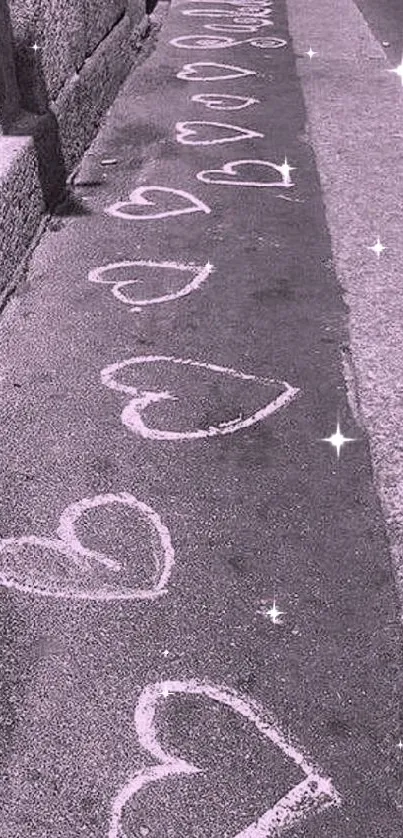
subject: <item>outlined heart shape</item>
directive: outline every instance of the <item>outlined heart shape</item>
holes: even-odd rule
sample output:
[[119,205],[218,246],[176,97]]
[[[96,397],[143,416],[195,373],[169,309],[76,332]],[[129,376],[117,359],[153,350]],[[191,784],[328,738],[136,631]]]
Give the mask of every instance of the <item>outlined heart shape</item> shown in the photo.
[[239,110],[261,102],[258,99],[251,97],[240,96],[232,94],[210,93],[200,94],[196,94],[191,97],[192,101],[202,104],[209,109],[226,111],[235,110]]
[[256,32],[265,27],[273,26],[274,25],[272,21],[267,21],[265,22],[255,22],[250,24],[246,23],[241,23],[239,24],[235,23],[226,25],[228,26],[217,24],[205,24],[204,28],[208,30],[212,30],[218,32],[231,32],[243,34],[244,33]]
[[[113,263],[92,269],[87,276],[90,282],[112,285],[111,292],[118,301],[130,307],[132,312],[140,312],[147,306],[173,301],[189,294],[200,287],[208,278],[215,269],[209,261],[205,265],[185,264],[170,262],[157,262],[149,260],[138,260]],[[121,290],[138,284],[137,268],[158,268],[167,273],[178,272],[190,275],[191,279],[183,286],[176,291],[172,291],[156,297],[136,299],[125,295]],[[126,280],[117,281],[110,277],[110,273],[125,268],[133,268],[137,278]]]
[[[248,159],[227,162],[221,169],[205,170],[197,173],[196,177],[200,181],[214,185],[258,187],[278,187],[289,188],[295,186],[284,174],[283,167],[268,161]],[[253,166],[260,166],[266,169],[271,169],[281,174],[281,181],[251,181],[236,179],[239,168],[246,165]],[[210,177],[216,175],[221,177]],[[224,175],[228,176],[226,179]]]
[[[121,423],[136,435],[149,440],[170,441],[181,442],[227,435],[251,427],[288,404],[297,396],[299,390],[286,382],[275,379],[264,379],[229,368],[207,363],[167,356],[137,356],[110,365],[101,371],[101,380],[104,386],[115,391],[127,394],[132,397],[128,404],[121,413]],[[185,431],[162,430],[148,426],[144,423],[142,415],[150,406],[166,400],[178,401],[179,397],[172,395],[168,390],[144,389],[123,383],[117,380],[117,375],[121,370],[146,364],[157,364],[161,362],[167,362],[171,364],[208,370],[213,374],[219,374],[248,382],[252,381],[271,389],[275,386],[281,386],[283,392],[247,417],[237,416],[232,419],[207,428]]]
[[244,44],[250,44],[255,47],[263,49],[275,49],[287,46],[287,41],[281,38],[275,37],[265,37],[248,39],[236,40],[230,37],[199,34],[193,35],[185,35],[172,39],[169,43],[177,48],[184,49],[222,49]]
[[[253,70],[242,68],[236,66],[212,62],[195,62],[183,65],[182,70],[177,73],[177,78],[188,81],[211,81],[231,79],[257,75],[257,73]],[[208,68],[211,67],[232,71],[231,73],[206,76],[199,75],[199,68]]]
[[275,838],[305,819],[330,807],[341,805],[341,799],[331,780],[318,771],[297,748],[287,741],[276,721],[268,716],[256,701],[240,696],[237,692],[226,687],[192,679],[188,681],[175,680],[155,683],[145,687],[139,697],[134,714],[135,727],[139,744],[152,757],[156,764],[146,766],[133,773],[119,790],[112,802],[108,834],[107,838],[129,838],[123,830],[122,821],[125,806],[131,798],[147,785],[159,782],[172,775],[193,775],[203,773],[201,769],[186,760],[165,751],[160,742],[155,723],[156,708],[158,703],[163,703],[170,695],[177,694],[202,696],[229,708],[252,724],[265,740],[269,740],[291,762],[293,769],[297,767],[305,777],[262,815],[233,838]]
[[[125,202],[118,202],[106,208],[105,213],[111,216],[137,221],[154,220],[198,212],[210,213],[211,209],[199,199],[184,190],[179,190],[163,186],[138,186],[129,196],[129,200]],[[145,194],[154,193],[166,193],[177,196],[187,202],[186,206],[171,210],[157,211],[137,214],[122,210],[122,208],[151,206],[155,206],[156,202],[144,197]]]
[[[204,145],[202,146],[228,143],[247,139],[258,138],[264,138],[264,134],[256,131],[225,123],[205,121],[189,121],[185,122],[180,122],[176,123],[175,129],[177,133],[176,138],[179,143],[186,145]],[[211,127],[227,132],[227,135],[222,137],[214,137],[211,139],[199,139],[198,136],[202,128],[208,128]],[[188,139],[192,137],[196,137],[196,139]]]
[[[167,592],[166,588],[174,563],[174,553],[169,532],[157,513],[148,505],[127,492],[116,494],[106,494],[84,499],[68,506],[61,515],[55,538],[40,537],[32,535],[14,538],[0,539],[0,585],[25,593],[52,598],[108,602],[119,600],[152,600]],[[122,505],[135,510],[136,515],[147,524],[150,531],[150,550],[155,568],[151,588],[127,587],[112,579],[122,568],[119,562],[103,553],[91,550],[83,546],[76,533],[76,524],[85,512],[107,506]],[[48,564],[47,568],[36,561],[31,572],[21,554],[26,547],[44,549]],[[109,570],[113,584],[108,583],[97,586],[96,567]],[[57,561],[52,568],[52,556],[65,559],[57,569]]]

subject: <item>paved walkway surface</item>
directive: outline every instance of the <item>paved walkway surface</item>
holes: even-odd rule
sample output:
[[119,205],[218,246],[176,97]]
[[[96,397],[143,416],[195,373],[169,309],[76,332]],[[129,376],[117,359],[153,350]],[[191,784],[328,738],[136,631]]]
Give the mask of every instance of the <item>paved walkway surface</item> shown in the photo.
[[[346,69],[379,73],[390,65],[357,8],[348,0],[339,13],[364,54],[355,66],[335,54],[331,2],[319,21],[317,4],[261,0],[174,1],[146,61],[129,77],[75,178],[73,199],[59,210],[33,256],[26,285],[3,312],[0,339],[1,426],[0,582],[1,670],[0,702],[1,838],[199,838],[364,838],[401,838],[403,831],[399,701],[401,678],[397,551],[389,547],[384,473],[377,465],[383,442],[369,395],[379,390],[363,366],[378,311],[381,322],[389,303],[376,284],[386,263],[367,247],[376,241],[368,227],[355,257],[369,281],[364,314],[347,280],[342,296],[343,258],[340,225],[357,206],[334,172],[329,126],[351,103],[354,81],[346,85]],[[321,111],[330,76],[323,54],[310,59],[303,51],[318,48],[327,21],[332,70],[339,69],[339,94]],[[392,353],[385,336],[376,357],[387,381]],[[392,104],[400,97],[399,80],[385,73],[381,82]],[[351,369],[370,391],[358,406]],[[338,424],[347,441],[339,451],[329,442]],[[362,314],[367,343],[361,340],[355,317]],[[354,221],[343,230],[352,245]],[[399,544],[398,515],[393,545]]]

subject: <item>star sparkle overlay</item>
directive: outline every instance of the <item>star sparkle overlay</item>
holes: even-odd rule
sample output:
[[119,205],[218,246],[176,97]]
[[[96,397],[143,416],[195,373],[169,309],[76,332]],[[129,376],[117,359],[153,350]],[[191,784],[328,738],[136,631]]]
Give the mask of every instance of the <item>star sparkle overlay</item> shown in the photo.
[[399,741],[397,744],[397,748],[401,751],[403,748],[403,742],[400,738]]
[[273,603],[271,608],[264,607],[260,609],[258,613],[265,617],[269,617],[273,624],[274,625],[282,625],[283,621],[278,618],[286,613],[278,610],[275,599],[273,599]]
[[337,452],[337,458],[339,459],[340,455],[340,451],[343,445],[347,442],[353,442],[357,440],[355,438],[351,438],[345,437],[341,431],[339,421],[337,421],[336,431],[328,438],[321,438],[320,441],[324,441],[329,442],[332,446],[336,448]]
[[36,56],[36,54],[41,48],[37,43],[36,41],[35,41],[31,48],[34,52]]
[[403,87],[403,58],[402,56],[402,60],[399,66],[393,69],[388,69],[386,72],[394,73],[400,77],[402,85]]
[[295,167],[291,167],[288,163],[286,156],[284,162],[280,168],[279,169],[284,180],[284,184],[285,186],[289,186],[293,185],[291,181],[290,174],[291,171],[295,171]]
[[313,56],[318,55],[318,53],[312,50],[311,46],[310,46],[308,51],[305,52],[305,55],[309,56],[309,59],[312,60]]
[[368,249],[372,250],[377,256],[378,260],[379,259],[381,254],[386,248],[380,241],[380,239],[378,235],[376,243],[372,246],[368,246]]

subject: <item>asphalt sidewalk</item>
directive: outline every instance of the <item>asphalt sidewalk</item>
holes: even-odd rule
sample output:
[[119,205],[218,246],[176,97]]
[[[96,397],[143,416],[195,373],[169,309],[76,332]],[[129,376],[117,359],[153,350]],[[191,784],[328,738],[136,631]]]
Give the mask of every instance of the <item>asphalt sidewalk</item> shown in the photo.
[[[134,838],[149,836],[258,838],[289,834],[293,838],[402,838],[400,725],[401,645],[398,604],[384,522],[374,486],[368,438],[351,413],[340,352],[349,342],[347,310],[336,276],[319,177],[284,3],[190,0],[172,4],[152,54],[127,80],[74,180],[73,197],[59,212],[33,255],[26,284],[3,312],[0,339],[1,425],[0,581],[1,659],[0,729],[2,778],[0,832],[3,838]],[[349,442],[338,453],[327,441],[338,422]],[[282,614],[278,621],[269,618],[274,601]]]

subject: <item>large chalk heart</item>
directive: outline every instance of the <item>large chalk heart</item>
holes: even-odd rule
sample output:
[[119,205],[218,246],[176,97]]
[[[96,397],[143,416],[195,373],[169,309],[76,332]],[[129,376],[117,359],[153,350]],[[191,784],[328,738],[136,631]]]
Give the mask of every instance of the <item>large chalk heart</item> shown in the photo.
[[[55,538],[40,537],[33,535],[0,540],[0,585],[23,592],[51,598],[96,601],[137,600],[152,600],[166,592],[166,588],[174,562],[174,552],[168,530],[154,509],[126,492],[118,494],[107,494],[84,499],[67,507],[62,514]],[[113,531],[114,521],[121,511],[130,511],[129,526],[139,540],[135,545],[135,556],[126,568],[116,558],[84,546],[76,532],[77,525],[88,512],[92,513],[90,528],[93,534],[99,536],[99,530],[106,526],[93,516],[102,514],[105,508],[109,510],[106,533]],[[151,585],[137,586],[132,581],[137,561],[144,566],[144,575],[151,581]],[[115,542],[114,549],[117,555],[121,551],[121,544]],[[114,528],[120,534],[122,530],[122,519]]]
[[[182,144],[189,145],[209,145],[220,144],[255,138],[263,138],[265,134],[233,125],[218,122],[198,121],[176,122],[177,141]],[[223,132],[225,136],[213,136],[219,132]],[[211,135],[213,133],[209,138],[203,137],[203,132]]]
[[[221,169],[205,170],[196,174],[197,179],[203,182],[212,184],[230,186],[267,187],[283,187],[287,188],[295,186],[284,173],[284,167],[270,162],[261,160],[245,159],[246,160],[231,161],[225,164]],[[249,180],[240,177],[240,169],[245,166],[251,167],[256,170],[260,170],[261,175],[268,174],[268,170],[272,170],[281,174],[281,180],[268,180],[267,178],[262,180]]]
[[[298,770],[302,780],[295,785],[290,781],[291,788],[272,806],[233,838],[277,838],[313,816],[332,806],[340,806],[341,799],[331,780],[318,771],[296,747],[284,735],[274,719],[269,719],[268,714],[255,702],[222,685],[215,685],[194,679],[187,681],[167,681],[149,685],[142,691],[135,709],[134,719],[136,732],[139,744],[152,758],[154,764],[140,768],[121,786],[112,802],[108,838],[130,838],[123,826],[126,805],[139,792],[152,783],[163,783],[166,779],[175,775],[196,775],[201,773],[201,769],[176,754],[169,753],[164,749],[157,731],[155,719],[157,704],[164,705],[171,695],[200,696],[208,701],[220,704],[244,719],[261,735],[263,744],[271,743],[289,763],[291,777]],[[164,796],[169,791],[169,784],[158,788],[158,792]],[[211,764],[214,764],[215,754],[211,753]],[[199,834],[209,834],[207,828]],[[195,794],[198,786],[195,781]],[[162,728],[159,722],[158,731]]]
[[[145,439],[167,441],[187,441],[227,435],[253,426],[292,401],[299,391],[284,381],[265,379],[213,364],[165,356],[139,356],[109,365],[101,371],[101,381],[108,388],[131,396],[129,403],[121,413],[122,424],[135,434]],[[174,421],[180,425],[180,430],[160,429],[143,422],[143,414],[146,410],[152,421],[156,412],[158,417],[164,416],[164,423]],[[189,429],[189,423],[205,425],[194,429]],[[127,384],[127,376],[135,380]],[[214,415],[215,424],[210,424]]]
[[[171,216],[176,216],[198,212],[203,212],[207,214],[211,212],[210,208],[200,200],[189,193],[184,191],[162,186],[139,186],[129,196],[129,201],[125,202],[118,202],[108,207],[105,211],[108,215],[121,218],[138,221],[162,219]],[[157,209],[151,212],[142,212],[137,209],[152,206],[156,206],[156,202],[146,198],[145,195],[151,193],[163,193],[164,195],[175,196],[177,207],[170,209]],[[129,211],[131,207],[137,208],[133,212]]]
[[213,110],[237,110],[245,108],[257,103],[261,100],[251,97],[239,96],[231,94],[212,93],[200,94],[196,94],[191,97],[192,101],[202,104],[206,107]]
[[[131,307],[131,311],[140,312],[147,306],[173,301],[189,294],[200,287],[208,278],[215,268],[208,261],[205,265],[185,264],[170,262],[157,262],[149,260],[138,260],[113,263],[93,269],[87,274],[90,282],[112,285],[111,291],[114,297],[120,302]],[[143,282],[151,279],[151,283],[166,286],[166,292],[157,296],[128,296],[125,292]],[[133,278],[116,280],[117,273],[128,270]],[[188,276],[188,282],[183,286],[183,282]],[[179,287],[172,287],[176,282]]]
[[[223,64],[212,62],[196,62],[183,65],[182,70],[177,73],[177,78],[188,81],[207,81],[224,80],[256,75],[255,71],[231,65]],[[230,71],[230,73],[220,73],[213,75],[203,75],[203,70],[200,68],[215,68],[219,70]]]

